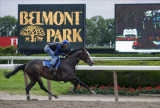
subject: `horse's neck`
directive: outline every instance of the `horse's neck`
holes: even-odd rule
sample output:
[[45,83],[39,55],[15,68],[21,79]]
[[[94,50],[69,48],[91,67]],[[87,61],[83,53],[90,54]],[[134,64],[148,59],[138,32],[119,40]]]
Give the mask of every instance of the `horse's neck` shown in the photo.
[[65,62],[71,66],[71,67],[75,67],[79,62],[79,58],[73,57],[68,58],[63,59],[64,61],[62,62]]
[[78,51],[73,54],[71,54],[71,58],[66,59],[69,64],[75,67],[79,62],[80,58],[79,60],[79,56],[81,52],[79,51]]
[[81,54],[81,50],[80,50],[70,55],[73,57],[79,58],[80,54]]

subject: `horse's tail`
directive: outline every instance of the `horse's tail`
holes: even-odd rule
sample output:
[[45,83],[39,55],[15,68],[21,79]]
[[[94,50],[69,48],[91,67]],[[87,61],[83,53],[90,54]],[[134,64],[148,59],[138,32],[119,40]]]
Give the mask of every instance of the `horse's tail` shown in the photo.
[[24,72],[24,69],[26,65],[27,64],[22,64],[24,65],[20,65],[16,66],[12,72],[8,72],[4,71],[4,76],[7,78],[9,78],[15,74],[20,70],[23,70]]

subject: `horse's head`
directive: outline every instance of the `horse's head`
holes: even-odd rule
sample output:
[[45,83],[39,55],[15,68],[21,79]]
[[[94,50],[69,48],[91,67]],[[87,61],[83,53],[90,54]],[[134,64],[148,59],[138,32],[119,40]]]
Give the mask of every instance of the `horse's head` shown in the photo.
[[90,66],[92,66],[94,64],[91,58],[89,53],[86,49],[82,48],[81,47],[81,51],[79,57],[79,58]]
[[68,54],[69,55],[72,57],[74,57],[78,58],[86,63],[90,66],[94,65],[93,64],[93,62],[91,58],[90,59],[90,54],[89,53],[86,49],[82,48],[79,49],[70,51]]

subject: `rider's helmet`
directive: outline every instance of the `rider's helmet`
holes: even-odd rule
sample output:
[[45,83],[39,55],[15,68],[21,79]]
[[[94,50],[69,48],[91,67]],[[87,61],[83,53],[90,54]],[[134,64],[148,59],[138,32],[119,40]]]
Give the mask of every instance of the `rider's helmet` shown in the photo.
[[63,43],[64,44],[69,44],[69,41],[68,40],[64,40]]

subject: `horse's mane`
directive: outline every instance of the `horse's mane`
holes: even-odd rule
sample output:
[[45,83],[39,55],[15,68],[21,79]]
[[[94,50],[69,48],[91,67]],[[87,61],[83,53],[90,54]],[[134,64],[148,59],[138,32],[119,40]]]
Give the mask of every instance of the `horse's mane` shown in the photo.
[[76,49],[69,52],[68,55],[71,55],[76,52],[82,49],[80,48],[78,49]]

